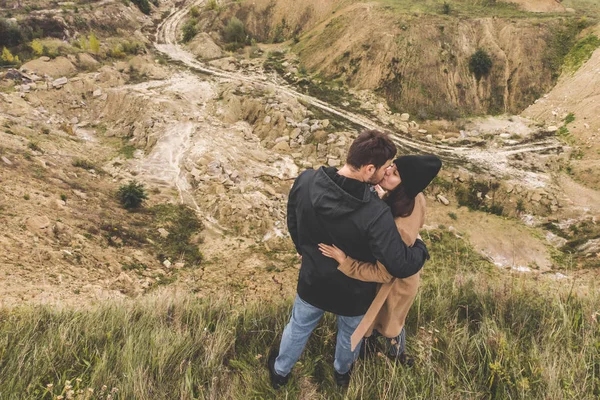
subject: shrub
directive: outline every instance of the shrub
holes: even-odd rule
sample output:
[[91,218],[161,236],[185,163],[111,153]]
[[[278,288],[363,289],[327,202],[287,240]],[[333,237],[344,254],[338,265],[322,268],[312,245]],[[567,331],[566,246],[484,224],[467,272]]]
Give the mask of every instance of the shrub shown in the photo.
[[143,184],[139,183],[135,181],[131,181],[126,185],[122,185],[119,189],[117,193],[117,197],[122,206],[126,209],[132,209],[139,208],[146,199],[148,198]]
[[19,57],[17,56],[13,56],[13,55],[10,50],[5,47],[4,47],[2,51],[2,55],[0,56],[0,60],[2,64],[11,65],[20,63]]
[[524,200],[522,199],[518,199],[517,201],[516,210],[519,214],[523,212],[525,212],[526,208],[525,210]]
[[194,18],[196,18],[200,16],[200,11],[197,6],[192,6],[190,10],[190,15]]
[[243,46],[246,40],[246,34],[244,25],[237,17],[232,17],[225,28],[224,33],[224,38],[227,43],[234,43]]
[[165,228],[169,233],[166,238],[155,236],[155,241],[158,245],[159,254],[158,257],[161,262],[166,259],[183,261],[189,266],[197,266],[201,264],[203,256],[199,250],[198,245],[192,238],[204,227],[193,210],[181,204],[177,205],[171,204],[162,204],[151,208],[151,212],[154,216],[153,220],[158,225],[156,226]]
[[570,113],[565,117],[564,121],[564,125],[567,125],[575,121],[575,117],[574,113]]
[[81,159],[77,159],[72,162],[72,164],[73,166],[79,168],[86,169],[84,170],[96,169],[96,167],[94,164],[87,160]]
[[489,75],[492,67],[492,60],[489,55],[486,51],[482,49],[478,49],[470,58],[469,63],[469,68],[470,72],[474,74],[478,81],[483,77]]
[[28,144],[28,148],[32,150],[32,151],[43,152],[42,150],[37,143],[33,142],[29,142]]
[[448,215],[451,219],[456,221],[458,219],[457,214],[453,212],[449,212]]
[[151,8],[149,3],[148,0],[132,0],[132,1],[138,8],[141,12],[147,15],[150,14]]
[[23,40],[23,35],[19,25],[11,21],[4,18],[0,18],[0,46],[14,47],[20,44]]
[[40,40],[38,39],[36,39],[31,42],[30,46],[34,53],[39,56],[43,55],[44,51],[44,47]]
[[286,21],[285,18],[282,18],[282,21],[276,25],[273,35],[273,40],[272,38],[273,43],[280,43],[285,41],[286,40],[285,36],[285,32],[288,30],[288,26]]
[[209,0],[206,5],[206,9],[209,10],[216,10],[218,9],[218,5],[216,1],[217,0]]
[[444,2],[442,8],[442,13],[446,15],[449,15],[451,12],[451,6],[448,2]]
[[100,42],[97,38],[93,32],[89,34],[89,42],[90,52],[91,50],[94,54],[98,54],[100,50]]
[[196,25],[198,20],[194,19],[189,19],[184,25],[182,29],[183,33],[183,36],[182,40],[185,44],[186,43],[193,39],[196,35],[198,32],[198,30]]

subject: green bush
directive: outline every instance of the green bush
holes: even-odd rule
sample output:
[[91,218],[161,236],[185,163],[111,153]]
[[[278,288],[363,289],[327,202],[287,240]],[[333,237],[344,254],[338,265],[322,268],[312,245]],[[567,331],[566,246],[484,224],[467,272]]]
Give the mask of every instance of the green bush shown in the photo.
[[233,43],[242,46],[245,44],[247,36],[244,25],[238,18],[232,17],[229,21],[225,28],[224,33],[224,38],[227,43]]
[[570,113],[565,117],[564,121],[564,125],[567,125],[575,121],[575,117],[574,113]]
[[197,266],[202,262],[203,256],[198,247],[197,243],[192,243],[192,237],[196,235],[203,227],[202,223],[197,217],[195,212],[184,205],[162,204],[152,208],[151,212],[154,216],[153,220],[157,227],[165,228],[169,233],[166,238],[157,235],[154,239],[157,244],[159,252],[158,257],[161,262],[167,259],[174,261],[184,261],[186,265],[190,267]]
[[143,184],[132,181],[128,184],[120,187],[117,193],[117,197],[122,206],[126,209],[132,209],[139,208],[146,199],[148,198]]
[[449,15],[451,12],[451,6],[448,2],[444,2],[442,6],[442,13],[446,15]]
[[11,48],[16,46],[22,43],[24,39],[22,32],[19,25],[9,20],[4,18],[0,18],[0,47],[6,47]]
[[196,24],[197,24],[197,20],[195,19],[189,19],[184,25],[182,29],[183,35],[182,42],[186,43],[190,41],[197,35],[198,31]]
[[493,64],[492,59],[486,51],[482,49],[478,49],[470,58],[469,63],[469,69],[471,73],[473,73],[478,81],[483,77],[489,75]]
[[131,0],[139,9],[142,13],[147,14],[147,15],[150,14],[151,8],[149,3],[148,0]]
[[72,163],[73,166],[79,168],[86,169],[84,170],[96,169],[96,166],[91,162],[87,160],[83,159],[75,159]]
[[209,10],[218,10],[218,5],[216,1],[217,0],[209,0],[206,5],[206,9]]
[[200,16],[200,11],[198,7],[196,6],[194,6],[190,8],[190,13],[191,17],[196,18]]

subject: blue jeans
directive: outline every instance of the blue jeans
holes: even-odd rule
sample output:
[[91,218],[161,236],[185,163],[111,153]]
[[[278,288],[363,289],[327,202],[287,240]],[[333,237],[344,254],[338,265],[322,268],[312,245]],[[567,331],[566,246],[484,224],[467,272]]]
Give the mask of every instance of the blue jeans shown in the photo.
[[[276,373],[282,376],[287,376],[300,357],[312,332],[322,317],[325,311],[311,305],[304,301],[297,295],[293,306],[291,319],[285,328],[283,333],[279,351],[279,355],[276,360],[274,368]],[[351,351],[351,336],[363,317],[362,315],[353,317],[342,316],[337,315],[337,338],[335,354],[334,367],[337,372],[341,374],[347,373],[358,356],[361,344],[354,351]]]

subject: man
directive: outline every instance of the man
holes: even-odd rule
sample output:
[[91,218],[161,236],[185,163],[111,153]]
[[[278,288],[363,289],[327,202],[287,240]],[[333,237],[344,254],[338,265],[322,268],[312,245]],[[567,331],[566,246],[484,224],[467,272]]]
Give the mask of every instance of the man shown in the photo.
[[355,280],[346,276],[337,269],[337,262],[322,255],[318,248],[318,243],[334,243],[350,257],[360,260],[372,262],[379,260],[394,277],[404,278],[419,272],[428,256],[427,249],[420,239],[410,248],[405,245],[400,236],[389,208],[369,187],[381,181],[396,152],[396,147],[385,134],[374,130],[361,133],[350,147],[345,165],[338,171],[334,168],[324,168],[304,171],[296,180],[289,195],[287,220],[289,232],[302,261],[298,282],[298,294],[295,300],[290,321],[284,330],[279,350],[274,349],[268,357],[268,366],[273,387],[278,388],[287,383],[292,368],[299,358],[310,335],[325,311],[336,314],[338,327],[334,366],[334,375],[337,383],[342,386],[348,386],[352,366],[358,355],[360,346],[351,352],[350,337],[375,297],[377,284]]

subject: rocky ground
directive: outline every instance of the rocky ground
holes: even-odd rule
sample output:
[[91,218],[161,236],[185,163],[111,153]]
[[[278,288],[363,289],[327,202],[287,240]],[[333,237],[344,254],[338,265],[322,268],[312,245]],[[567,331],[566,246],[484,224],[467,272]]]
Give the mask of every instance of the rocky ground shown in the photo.
[[[554,122],[543,123],[522,117],[483,118],[457,122],[433,121],[418,123],[407,113],[392,113],[382,99],[368,91],[342,91],[339,103],[332,104],[307,94],[302,85],[320,84],[301,75],[297,57],[285,51],[287,44],[259,46],[259,58],[243,52],[230,57],[206,34],[185,49],[176,40],[189,8],[174,8],[166,0],[151,18],[119,2],[102,2],[102,6],[141,23],[131,33],[144,44],[157,37],[154,47],[119,59],[83,51],[52,58],[38,57],[16,70],[5,70],[0,80],[0,217],[5,228],[0,235],[0,297],[5,305],[42,302],[78,304],[115,297],[138,296],[164,285],[210,297],[226,291],[245,297],[287,296],[294,292],[298,263],[285,228],[286,197],[294,178],[302,169],[342,165],[348,147],[361,127],[392,129],[401,151],[432,152],[445,158],[444,172],[427,193],[429,206],[428,229],[448,229],[465,238],[501,268],[547,274],[558,278],[578,276],[564,267],[597,265],[599,251],[596,236],[598,193],[579,185],[561,171],[568,166],[570,147],[553,136]],[[184,204],[194,212],[203,228],[189,238],[190,244],[199,247],[205,259],[198,265],[186,261],[186,254],[163,254],[163,245],[178,227],[163,221],[160,206],[166,204]],[[150,196],[142,212],[126,212],[114,198],[118,188],[132,180],[143,182]],[[583,255],[566,266],[557,249],[573,241],[574,228],[586,233],[586,239],[572,246]],[[103,49],[111,49],[111,38],[101,38]]]

